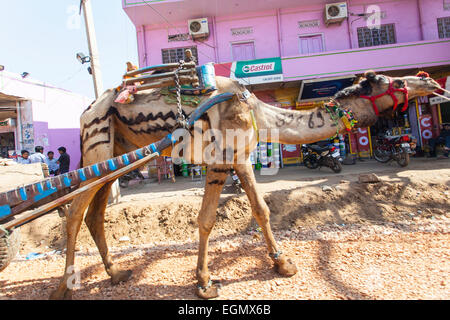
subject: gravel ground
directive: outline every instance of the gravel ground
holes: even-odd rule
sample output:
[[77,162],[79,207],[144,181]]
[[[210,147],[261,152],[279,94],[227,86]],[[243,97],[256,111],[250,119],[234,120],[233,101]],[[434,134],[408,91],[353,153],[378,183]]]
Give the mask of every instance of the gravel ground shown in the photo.
[[[275,233],[283,252],[288,254],[296,263],[299,271],[293,278],[282,278],[272,268],[260,233],[216,237],[211,240],[210,255],[210,264],[213,279],[220,279],[223,286],[220,299],[450,299],[450,250],[449,222],[440,220],[415,223],[369,225],[323,226],[308,229],[303,228],[293,231],[279,231]],[[111,248],[116,262],[123,268],[133,269],[133,277],[127,282],[112,287],[95,248],[84,248],[77,252],[77,265],[81,273],[81,287],[74,291],[74,299],[197,299],[194,293],[196,257],[198,241],[162,241],[153,243]],[[64,267],[64,255],[55,253],[36,260],[25,260],[24,256],[19,256],[0,276],[0,299],[46,299],[57,284]]]
[[[219,204],[216,225],[212,233],[209,254],[212,279],[222,281],[221,299],[450,299],[450,161],[415,160],[406,168],[367,161],[354,166],[346,166],[342,174],[336,175],[329,172],[295,167],[281,170],[277,176],[257,176],[259,188],[271,210],[271,223],[281,250],[296,263],[299,273],[290,278],[283,278],[274,272],[261,233],[256,230],[245,195],[237,196],[225,188]],[[115,260],[121,268],[133,270],[133,276],[128,282],[112,287],[91,237],[83,224],[77,241],[76,266],[81,273],[81,286],[74,291],[73,299],[197,299],[194,293],[198,243],[198,229],[196,218],[201,202],[203,192],[201,184],[185,179],[175,183],[151,184],[136,184],[125,190],[122,202],[107,208],[105,227],[107,239]],[[56,213],[41,218],[21,228],[22,243],[20,254],[0,275],[0,299],[46,299],[57,286],[65,264],[65,255],[60,253],[65,244],[64,221]],[[366,185],[357,183],[358,173],[376,172],[382,182]],[[27,261],[26,256],[32,252],[43,253],[44,257]]]

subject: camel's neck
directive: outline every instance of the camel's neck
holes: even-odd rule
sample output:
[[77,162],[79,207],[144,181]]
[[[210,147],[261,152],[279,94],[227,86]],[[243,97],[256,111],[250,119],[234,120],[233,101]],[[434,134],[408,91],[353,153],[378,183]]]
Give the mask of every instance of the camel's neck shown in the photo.
[[337,126],[335,121],[331,119],[331,115],[322,108],[317,108],[305,110],[293,110],[281,109],[264,103],[259,101],[254,111],[257,124],[260,134],[261,140],[265,140],[263,128],[267,130],[267,140],[273,142],[278,142],[286,144],[298,144],[309,143],[327,139],[333,136],[337,133],[337,128],[341,133],[345,128],[341,121],[338,121]]

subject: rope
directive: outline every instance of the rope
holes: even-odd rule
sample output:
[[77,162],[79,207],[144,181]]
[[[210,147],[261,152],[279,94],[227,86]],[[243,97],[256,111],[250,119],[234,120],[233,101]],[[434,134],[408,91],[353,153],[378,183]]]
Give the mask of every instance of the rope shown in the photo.
[[279,258],[282,254],[282,252],[280,251],[278,251],[274,253],[269,253],[269,257],[270,257],[275,260],[278,260]]
[[11,232],[2,226],[0,224],[0,230],[4,232],[6,236],[9,236]]
[[4,238],[5,238],[7,248],[11,247],[10,246],[9,237],[11,233],[12,232],[8,230],[2,226],[0,226],[0,230],[4,232],[5,234]]
[[252,124],[256,134],[257,140],[258,143],[259,141],[259,131],[257,125],[255,116],[253,110],[250,110],[250,112],[252,119]]

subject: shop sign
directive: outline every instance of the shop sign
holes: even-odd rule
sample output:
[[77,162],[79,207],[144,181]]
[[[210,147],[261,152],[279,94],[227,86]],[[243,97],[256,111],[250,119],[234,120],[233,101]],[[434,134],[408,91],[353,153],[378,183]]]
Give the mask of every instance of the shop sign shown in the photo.
[[[434,98],[430,98],[429,101],[430,105],[435,105],[437,104],[449,102],[449,101],[441,97],[432,97]],[[450,96],[447,95],[447,94],[445,95],[449,97],[450,100]]]
[[334,96],[337,92],[342,90],[347,87],[352,86],[355,79],[355,76],[345,76],[347,77],[329,78],[308,80],[304,80],[301,85],[299,95],[298,101],[301,102],[323,100],[329,97]]
[[350,140],[352,151],[352,153],[357,153],[361,157],[369,157],[371,153],[370,136],[370,134],[368,128],[358,128],[355,133],[350,133]]
[[255,84],[277,82],[283,81],[283,74],[281,60],[280,56],[275,58],[259,59],[255,60],[239,61],[233,62],[231,70],[230,78],[237,80],[242,84],[246,85],[251,84]]
[[0,121],[0,126],[9,126],[9,119],[8,119],[4,121]]
[[301,162],[301,149],[299,145],[283,144],[282,143],[282,147],[281,152],[282,150],[283,163],[284,165],[297,164]]
[[360,152],[370,152],[370,143],[369,138],[370,140],[368,129],[366,128],[358,128],[357,131],[356,135],[357,137],[358,148]]
[[432,138],[433,137],[432,124],[432,115],[428,114],[424,115],[421,115],[419,119],[420,124],[421,136],[423,141],[426,141]]

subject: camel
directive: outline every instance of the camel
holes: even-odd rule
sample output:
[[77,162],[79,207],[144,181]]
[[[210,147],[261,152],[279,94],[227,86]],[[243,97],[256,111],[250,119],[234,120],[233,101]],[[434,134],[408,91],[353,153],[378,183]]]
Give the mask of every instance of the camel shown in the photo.
[[[248,153],[256,147],[258,131],[268,130],[267,141],[278,142],[286,144],[300,144],[316,142],[347,131],[343,121],[332,117],[331,113],[321,108],[305,110],[286,110],[269,105],[261,101],[235,80],[216,76],[217,89],[211,96],[226,92],[235,93],[234,98],[213,107],[197,122],[200,129],[212,128],[224,133],[226,129],[239,129],[249,132],[248,142],[244,148],[244,162],[236,162],[238,150],[234,149],[232,162],[208,164],[204,195],[198,218],[199,232],[199,247],[196,274],[198,282],[194,292],[201,298],[207,299],[218,297],[220,284],[211,281],[207,259],[209,235],[215,223],[219,198],[230,169],[234,167],[248,198],[253,216],[261,228],[265,238],[269,256],[273,262],[276,270],[280,275],[288,277],[297,274],[297,267],[280,249],[276,242],[270,226],[269,209],[257,187],[255,177]],[[178,107],[174,104],[166,104],[162,98],[160,89],[145,90],[136,94],[134,102],[124,105],[115,103],[116,91],[109,89],[88,107],[81,117],[82,165],[90,165],[136,149],[157,141],[173,131],[177,126],[176,117]],[[405,103],[405,92],[394,91],[371,101],[367,97],[381,94],[387,91],[391,80],[393,89],[406,88],[410,99],[431,94],[440,86],[428,76],[412,76],[393,78],[368,72],[359,83],[337,93],[333,99],[342,109],[351,110],[357,122],[357,127],[366,127],[375,123],[378,117],[390,113],[395,105]],[[57,289],[51,293],[51,299],[71,299],[72,291],[68,282],[73,277],[74,255],[76,240],[86,209],[85,222],[97,246],[105,267],[113,285],[130,278],[132,270],[119,270],[109,253],[104,230],[104,216],[112,182],[100,186],[75,198],[67,215],[67,246],[65,271]],[[195,108],[190,106],[183,106],[183,112],[188,116]],[[200,146],[204,149],[208,142],[200,141]],[[166,150],[162,155],[170,156],[172,150]],[[277,131],[277,135],[269,133]]]

